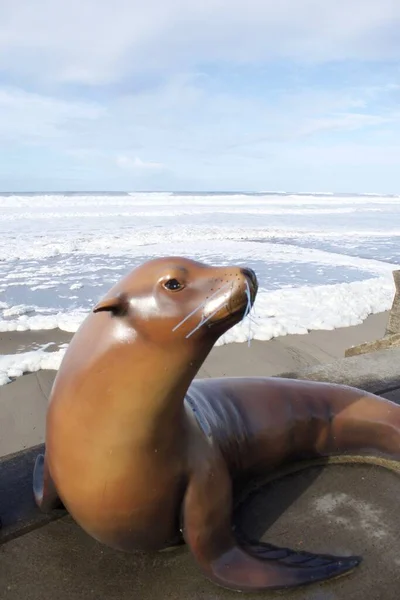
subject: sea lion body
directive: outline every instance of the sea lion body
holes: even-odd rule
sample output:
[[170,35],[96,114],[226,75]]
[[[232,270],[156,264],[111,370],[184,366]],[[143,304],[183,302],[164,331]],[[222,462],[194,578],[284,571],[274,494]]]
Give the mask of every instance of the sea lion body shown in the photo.
[[[91,357],[96,374],[95,378],[88,376],[86,363],[75,361],[74,345],[80,341],[78,337],[71,340],[72,348],[55,383],[47,416],[46,461],[60,496],[68,510],[87,532],[99,540],[116,548],[125,550],[142,549],[158,549],[176,536],[178,508],[182,498],[185,467],[185,447],[183,439],[176,439],[172,426],[166,432],[162,423],[152,423],[138,403],[136,410],[125,410],[122,402],[115,407],[113,395],[108,396],[110,369],[128,395],[132,386],[129,369],[129,359],[124,356],[129,344],[111,346],[103,353],[103,339],[107,332],[106,317],[93,336],[90,320],[91,315],[81,331],[82,336],[88,335],[88,346],[93,346]],[[77,402],[76,398],[91,398],[91,402]],[[72,370],[74,378],[67,376]]]
[[162,550],[185,540],[205,576],[222,586],[241,591],[290,587],[334,577],[353,569],[360,562],[358,557],[321,556],[281,549],[263,543],[235,539],[231,524],[232,510],[247,483],[299,461],[333,456],[371,460],[390,468],[400,468],[400,407],[384,399],[347,386],[276,378],[229,378],[192,380],[219,336],[240,320],[255,298],[258,285],[253,271],[230,267],[215,268],[182,258],[168,258],[147,262],[118,283],[90,314],[72,340],[53,385],[46,423],[46,454],[37,458],[34,476],[35,499],[42,510],[51,510],[61,501],[81,527],[98,540],[120,550]]

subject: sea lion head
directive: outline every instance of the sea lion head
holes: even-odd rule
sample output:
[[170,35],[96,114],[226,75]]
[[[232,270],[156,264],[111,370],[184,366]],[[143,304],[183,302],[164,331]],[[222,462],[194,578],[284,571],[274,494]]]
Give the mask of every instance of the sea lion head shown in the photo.
[[241,320],[254,303],[258,287],[257,277],[251,269],[238,266],[230,266],[216,267],[182,257],[166,257],[147,261],[132,271],[116,285],[109,292],[93,309],[94,313],[104,312],[109,313],[107,317],[134,331],[140,336],[155,344],[164,344],[194,341],[207,337],[214,342],[226,331]]

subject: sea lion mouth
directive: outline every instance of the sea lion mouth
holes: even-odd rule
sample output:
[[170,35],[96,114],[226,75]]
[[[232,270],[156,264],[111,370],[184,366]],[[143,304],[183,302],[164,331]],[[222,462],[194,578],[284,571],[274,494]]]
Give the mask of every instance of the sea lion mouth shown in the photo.
[[238,302],[238,298],[231,299],[225,304],[226,314],[208,323],[208,328],[218,328],[221,326],[227,327],[230,323],[234,324],[247,316],[254,304],[258,289],[258,282],[256,274],[251,268],[241,268],[239,272],[244,276],[245,280],[244,299],[242,295]]

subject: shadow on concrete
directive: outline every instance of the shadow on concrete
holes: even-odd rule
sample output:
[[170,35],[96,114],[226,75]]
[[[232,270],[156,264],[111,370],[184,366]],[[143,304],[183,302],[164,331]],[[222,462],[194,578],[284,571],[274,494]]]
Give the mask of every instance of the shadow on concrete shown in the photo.
[[[321,465],[306,468],[295,473],[284,475],[267,483],[262,483],[253,487],[245,496],[244,500],[235,505],[233,518],[236,529],[241,537],[246,538],[250,535],[252,539],[259,540],[286,512],[311,487],[316,484],[317,480],[330,465],[326,463]],[[246,517],[250,507],[253,506],[254,502],[260,495],[264,498],[268,498],[267,504],[268,510],[260,507],[251,523]],[[285,486],[285,493],[281,495],[282,482],[285,481],[289,484]]]

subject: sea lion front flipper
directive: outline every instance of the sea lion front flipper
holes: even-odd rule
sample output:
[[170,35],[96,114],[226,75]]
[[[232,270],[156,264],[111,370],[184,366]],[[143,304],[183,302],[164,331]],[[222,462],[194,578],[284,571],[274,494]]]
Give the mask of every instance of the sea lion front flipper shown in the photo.
[[47,466],[45,455],[41,454],[36,457],[33,475],[33,491],[36,503],[38,505],[42,512],[48,513],[55,509],[60,509],[64,508],[61,500],[58,495]]
[[191,476],[185,496],[183,514],[183,531],[186,543],[206,577],[222,587],[239,591],[255,591],[295,587],[336,577],[354,569],[361,562],[359,557],[338,557],[297,552],[257,542],[245,542],[241,546],[234,537],[232,529],[232,500],[230,476],[224,464],[203,464]]

